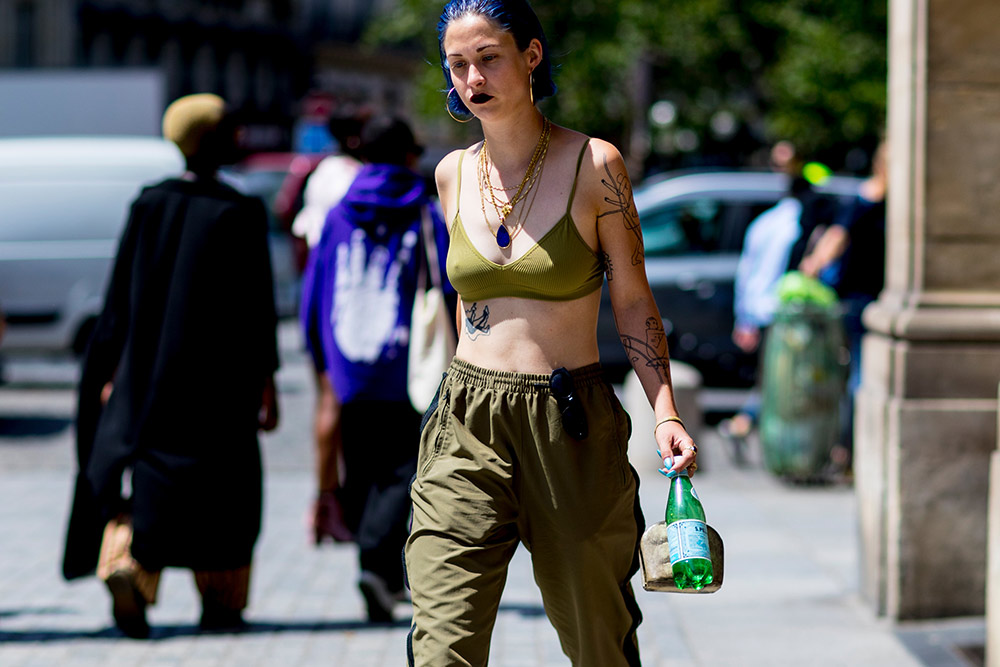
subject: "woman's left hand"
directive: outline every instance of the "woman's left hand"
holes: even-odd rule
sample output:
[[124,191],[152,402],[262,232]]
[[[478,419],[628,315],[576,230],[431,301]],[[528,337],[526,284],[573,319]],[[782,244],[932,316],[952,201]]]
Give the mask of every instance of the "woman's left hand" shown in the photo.
[[696,461],[698,448],[682,424],[675,422],[665,422],[656,429],[655,438],[658,446],[657,453],[661,458],[663,466],[658,472],[672,478],[680,470],[687,469],[689,474],[693,474],[697,469]]

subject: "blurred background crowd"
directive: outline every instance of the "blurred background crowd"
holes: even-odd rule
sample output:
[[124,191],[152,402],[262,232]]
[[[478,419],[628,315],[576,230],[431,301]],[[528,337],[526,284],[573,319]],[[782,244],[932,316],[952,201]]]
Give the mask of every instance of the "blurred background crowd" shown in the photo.
[[[784,194],[784,181],[748,170],[772,171],[770,148],[780,140],[791,142],[802,162],[820,162],[839,176],[867,175],[884,123],[886,99],[886,3],[774,2],[626,1],[613,3],[535,3],[541,21],[558,40],[560,52],[553,54],[560,94],[544,102],[541,110],[555,121],[616,143],[627,158],[642,215],[650,272],[664,316],[676,333],[670,343],[676,358],[696,364],[709,384],[752,384],[754,360],[732,343],[731,282],[746,226]],[[280,315],[294,314],[307,244],[290,232],[309,176],[325,156],[349,152],[330,127],[387,111],[409,119],[425,149],[416,169],[427,177],[442,155],[476,139],[477,127],[455,124],[444,112],[433,30],[440,4],[426,0],[161,3],[87,0],[41,1],[0,3],[0,138],[47,135],[159,135],[160,116],[170,101],[191,93],[215,92],[238,111],[241,160],[230,173],[244,191],[264,197],[272,215],[271,245]],[[55,303],[64,286],[52,285],[53,296],[26,294],[36,286],[0,264],[0,297],[10,325],[6,349],[36,345],[82,350],[96,308]],[[46,161],[66,165],[65,149],[12,144],[0,144],[5,173],[23,173],[28,164],[51,170]],[[856,184],[836,176],[815,181],[831,196],[849,196]],[[105,241],[102,254],[119,229],[75,237],[70,229],[52,233],[60,240]],[[602,357],[623,367],[616,336],[608,329]],[[42,215],[7,198],[5,216]],[[119,208],[100,215],[124,221],[125,186],[115,192]],[[60,332],[50,342],[39,327],[59,320]],[[3,230],[0,243],[29,240]],[[161,156],[158,169],[168,174],[174,166]],[[160,175],[148,171],[127,189]],[[678,180],[678,170],[702,175]],[[708,270],[705,258],[726,268]],[[23,182],[0,185],[23,190]]]
[[[279,318],[294,318],[301,304],[303,274],[329,211],[347,191],[361,165],[365,125],[386,114],[407,119],[417,137],[411,166],[431,193],[433,167],[448,151],[478,140],[479,124],[457,125],[445,113],[433,30],[440,4],[437,0],[190,2],[64,0],[0,2],[0,303],[4,314],[0,357],[22,353],[83,354],[95,330],[128,208],[142,185],[180,174],[191,157],[160,137],[164,108],[185,95],[211,93],[224,100],[236,141],[234,154],[219,158],[222,182],[265,202],[276,308]],[[546,117],[620,146],[632,176],[645,241],[647,272],[675,361],[691,365],[708,386],[747,389],[759,383],[763,341],[776,307],[748,323],[740,318],[751,298],[740,271],[757,277],[762,298],[773,300],[778,277],[798,268],[837,287],[836,261],[852,245],[850,233],[822,244],[829,228],[851,229],[864,177],[872,173],[883,130],[886,104],[886,4],[805,0],[784,3],[624,0],[617,2],[534,3],[538,16],[562,49],[552,54],[560,94],[540,104]],[[321,373],[316,374],[317,496],[310,520],[315,542],[352,539],[336,499],[339,452],[321,443],[338,439],[339,404]],[[614,381],[622,382],[629,369],[605,291],[598,333],[602,362]],[[721,425],[737,456],[759,410],[752,399],[737,416]],[[849,471],[850,419],[818,448],[821,459],[803,475],[822,472],[833,445],[846,448],[837,471]],[[758,233],[772,255],[765,268],[750,245],[751,229],[782,223],[784,211],[792,211],[785,243],[768,230]],[[391,615],[392,599],[368,610],[373,621]],[[884,239],[884,205],[869,227]],[[812,251],[832,247],[820,262]],[[854,315],[882,289],[879,283]]]

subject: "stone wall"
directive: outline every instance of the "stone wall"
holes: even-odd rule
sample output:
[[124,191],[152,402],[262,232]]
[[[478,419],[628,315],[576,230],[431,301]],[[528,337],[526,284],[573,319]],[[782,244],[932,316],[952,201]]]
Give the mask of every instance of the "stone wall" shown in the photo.
[[1000,667],[1000,438],[998,438],[997,449],[990,454],[990,481],[988,501],[987,593],[986,606],[987,622],[986,663],[987,667]]
[[870,332],[864,342],[862,386],[857,397],[855,470],[861,523],[863,592],[879,612],[901,619],[983,614],[985,607],[987,519],[990,458],[997,441],[997,382],[1000,377],[1000,201],[1000,40],[1000,4],[990,0],[890,0],[889,120],[890,168],[887,227],[888,255],[886,290],[864,315]]

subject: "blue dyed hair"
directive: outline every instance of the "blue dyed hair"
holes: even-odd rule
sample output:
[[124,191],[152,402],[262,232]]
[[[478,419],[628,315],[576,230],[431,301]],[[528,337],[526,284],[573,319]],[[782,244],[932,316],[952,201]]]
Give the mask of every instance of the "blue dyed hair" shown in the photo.
[[[540,23],[535,13],[525,0],[450,0],[443,9],[438,25],[439,49],[442,69],[446,83],[446,90],[450,91],[453,84],[443,44],[447,28],[451,22],[470,15],[481,16],[492,22],[502,30],[511,34],[518,48],[522,51],[528,48],[532,39],[538,39],[542,47],[542,59],[533,71],[533,95],[536,102],[555,93],[556,87],[552,79],[552,68],[546,39]],[[448,95],[447,102],[451,111],[457,114],[471,113],[458,96]]]

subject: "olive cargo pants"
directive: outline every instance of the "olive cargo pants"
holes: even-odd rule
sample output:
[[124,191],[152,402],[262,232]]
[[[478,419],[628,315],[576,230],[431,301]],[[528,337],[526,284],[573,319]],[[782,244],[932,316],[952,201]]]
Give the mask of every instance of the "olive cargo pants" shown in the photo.
[[479,666],[487,664],[490,642],[509,563],[520,541],[531,553],[535,579],[541,591],[546,614],[558,632],[562,648],[576,667],[639,666],[636,630],[641,618],[629,581],[638,568],[637,547],[644,525],[638,502],[638,480],[627,459],[629,419],[596,364],[573,371],[575,393],[585,408],[590,434],[579,442],[565,432],[558,404],[548,387],[549,376],[493,371],[454,360],[423,428],[416,476],[412,485],[413,517],[405,552],[407,573],[414,606],[413,623],[408,647],[410,664],[422,667]]

